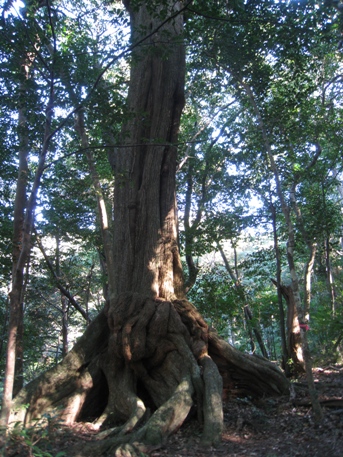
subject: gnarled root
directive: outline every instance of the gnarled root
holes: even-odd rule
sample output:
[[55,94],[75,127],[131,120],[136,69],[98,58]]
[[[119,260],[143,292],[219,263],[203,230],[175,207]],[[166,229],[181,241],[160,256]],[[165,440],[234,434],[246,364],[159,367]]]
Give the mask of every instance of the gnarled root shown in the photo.
[[[119,452],[132,454],[136,448],[161,446],[170,434],[174,432],[182,425],[195,401],[197,402],[200,418],[204,425],[204,443],[209,444],[216,444],[220,441],[223,419],[221,398],[222,392],[221,378],[216,366],[207,353],[207,337],[208,327],[192,305],[186,300],[174,302],[147,299],[138,295],[122,295],[113,305],[108,314],[111,333],[108,352],[101,365],[106,376],[109,389],[109,399],[107,407],[100,420],[111,415],[113,421],[126,420],[124,426],[113,428],[106,441],[88,448],[90,453]],[[139,384],[154,412],[149,419],[144,415],[148,408],[138,396]],[[125,435],[130,431],[130,436]]]
[[207,445],[217,445],[221,438],[223,422],[222,401],[223,386],[233,394],[254,396],[287,393],[289,384],[282,372],[273,364],[265,360],[243,354],[219,338],[216,333],[211,331],[195,308],[186,300],[165,301],[152,299],[129,293],[122,295],[109,306],[106,313],[102,313],[89,327],[74,348],[59,365],[28,385],[19,395],[16,401],[17,406],[29,403],[31,407],[13,418],[25,423],[50,411],[67,423],[85,419],[94,421],[94,426],[113,427],[98,433],[98,440],[71,454],[79,457],[89,455],[101,455],[134,456],[162,445],[170,434],[176,431],[183,423],[193,404],[197,407],[199,421],[203,427],[203,443]]
[[96,443],[88,444],[86,448],[78,452],[78,456],[90,456],[109,453],[121,456],[130,455],[135,456],[137,451],[142,452],[158,448],[164,444],[167,438],[181,426],[188,414],[193,403],[192,397],[194,392],[193,384],[190,376],[186,377],[180,383],[171,397],[162,405],[158,408],[147,422],[141,428],[129,435],[123,436],[122,430],[113,430],[119,434]]
[[209,445],[216,445],[220,443],[223,426],[222,392],[223,384],[222,379],[214,362],[208,355],[204,355],[200,360],[200,363],[203,369],[203,376],[205,388],[204,393],[203,411],[204,417],[204,424],[202,440],[203,443]]
[[228,390],[231,396],[249,396],[253,397],[285,395],[289,393],[290,384],[282,371],[273,363],[261,357],[250,355],[240,352],[222,339],[212,330],[209,335],[209,353],[219,370],[223,378],[224,389]]

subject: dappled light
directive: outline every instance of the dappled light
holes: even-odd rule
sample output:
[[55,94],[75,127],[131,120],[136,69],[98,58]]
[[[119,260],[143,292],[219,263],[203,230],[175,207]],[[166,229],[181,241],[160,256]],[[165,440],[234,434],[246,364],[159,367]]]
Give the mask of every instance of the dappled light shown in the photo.
[[342,352],[343,348],[343,187],[342,150],[343,87],[341,49],[343,8],[336,2],[296,2],[173,0],[140,1],[66,0],[27,1],[2,1],[0,45],[0,368],[1,415],[0,456],[13,457],[109,457],[302,456],[343,456]]

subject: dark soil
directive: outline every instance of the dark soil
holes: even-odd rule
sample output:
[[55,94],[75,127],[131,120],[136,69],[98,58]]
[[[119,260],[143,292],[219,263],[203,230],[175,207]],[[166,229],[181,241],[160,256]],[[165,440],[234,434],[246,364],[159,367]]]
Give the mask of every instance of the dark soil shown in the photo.
[[[195,457],[220,456],[241,457],[245,456],[272,457],[294,457],[298,456],[309,457],[343,457],[343,366],[330,366],[325,368],[318,368],[314,370],[317,389],[324,410],[324,421],[318,425],[313,422],[305,379],[300,378],[293,384],[295,397],[292,401],[287,397],[254,400],[247,398],[235,399],[225,402],[224,409],[225,421],[222,444],[217,448],[204,449],[200,444],[201,430],[197,422],[189,419],[179,431],[169,439],[164,447],[150,452],[151,457]],[[71,429],[61,428],[56,424],[50,429],[40,430],[36,435],[32,433],[26,441],[23,435],[19,434],[7,443],[7,457],[30,457],[34,456],[55,457],[62,451],[66,457],[74,457],[73,446],[82,442],[87,446],[87,442],[94,440],[96,435],[90,424],[81,424]],[[37,441],[33,450],[32,441]]]

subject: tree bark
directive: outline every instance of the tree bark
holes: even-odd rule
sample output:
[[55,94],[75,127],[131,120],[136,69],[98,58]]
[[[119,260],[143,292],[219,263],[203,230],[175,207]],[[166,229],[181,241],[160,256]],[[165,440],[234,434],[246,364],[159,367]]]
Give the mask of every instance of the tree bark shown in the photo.
[[286,337],[285,320],[285,316],[283,302],[282,298],[281,283],[281,257],[277,229],[276,213],[276,209],[272,202],[270,202],[269,205],[272,217],[273,234],[275,255],[276,263],[276,284],[272,279],[272,282],[276,285],[277,289],[278,302],[279,312],[279,322],[281,342],[282,352],[282,364],[285,371],[286,376],[290,376],[290,368],[288,362],[290,358],[290,354],[288,348]]
[[[27,187],[28,171],[27,156],[28,158],[28,136],[26,110],[24,104],[20,104],[18,108],[18,137],[19,147],[18,154],[19,164],[14,207],[13,228],[12,267],[12,289],[10,293],[8,336],[4,389],[2,405],[1,423],[6,425],[13,393],[13,389],[15,382],[15,375],[16,359],[17,355],[22,358],[23,310],[24,265],[19,270],[17,269],[23,242],[23,232],[25,212],[27,201],[26,191]],[[23,100],[27,87],[27,81],[29,77],[30,62],[28,56],[24,56],[20,70],[22,79],[19,89]],[[14,281],[17,276],[18,281]]]
[[[181,3],[168,0],[160,3],[130,7],[130,2],[124,2],[131,15],[132,43],[140,42],[133,55],[128,102],[131,116],[123,127],[122,136],[123,147],[118,147],[111,159],[115,172],[113,256],[113,275],[109,285],[109,299],[103,312],[91,322],[83,335],[61,363],[26,386],[16,397],[10,420],[29,423],[36,418],[44,420],[44,415],[50,412],[67,424],[83,420],[92,421],[96,427],[110,427],[102,441],[77,451],[76,455],[137,455],[149,446],[161,446],[169,435],[181,426],[193,405],[197,405],[199,419],[203,426],[203,443],[214,446],[220,441],[223,423],[222,388],[229,389],[232,394],[259,396],[287,393],[289,385],[281,370],[263,359],[240,353],[211,332],[201,315],[184,297],[183,277],[178,247],[176,206],[175,199],[176,143],[184,96],[185,51],[182,40],[183,22]],[[26,410],[20,407],[25,404],[30,405]]]
[[[182,40],[183,23],[182,14],[176,14],[180,6],[180,2],[165,2],[157,5],[153,15],[145,6],[130,10],[133,43],[138,42],[147,31],[158,29],[145,43],[137,48],[133,54],[128,99],[128,107],[132,117],[123,128],[122,142],[126,147],[117,148],[112,161],[115,165],[114,216],[116,227],[114,233],[114,265],[115,273],[114,284],[110,285],[112,296],[116,297],[124,291],[133,290],[147,296],[168,298],[184,296],[181,263],[179,258],[175,196],[176,145],[181,112],[184,104],[185,49]],[[159,29],[162,14],[167,22]],[[174,15],[173,21],[167,19]]]
[[13,398],[20,390],[24,384],[24,314],[25,310],[24,301],[28,282],[29,278],[30,262],[30,258],[29,256],[26,266],[25,270],[21,296],[22,296],[19,313],[18,320],[18,325],[16,341],[16,353],[15,372],[15,376],[13,388]]
[[[296,375],[305,372],[305,366],[303,356],[303,352],[301,344],[301,339],[300,328],[297,310],[294,299],[292,287],[280,284],[279,287],[282,294],[285,299],[287,306],[287,352],[293,364],[289,365],[289,360],[285,360],[288,366],[289,375]],[[277,281],[272,279],[273,284],[277,287]]]

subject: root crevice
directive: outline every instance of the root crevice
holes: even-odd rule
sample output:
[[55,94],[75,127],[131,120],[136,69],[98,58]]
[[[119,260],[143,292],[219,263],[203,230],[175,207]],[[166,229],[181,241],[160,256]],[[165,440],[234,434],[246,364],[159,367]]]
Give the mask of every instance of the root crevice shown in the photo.
[[199,422],[203,429],[202,444],[215,446],[220,442],[223,423],[222,399],[223,391],[227,391],[229,396],[264,396],[288,393],[289,384],[282,372],[272,363],[240,352],[218,337],[208,326],[192,304],[185,300],[166,301],[148,298],[135,294],[124,294],[110,304],[105,313],[95,319],[77,345],[59,365],[28,385],[19,395],[14,403],[16,407],[29,403],[29,410],[12,411],[13,420],[29,422],[47,411],[68,423],[78,420],[91,420],[95,428],[101,428],[97,442],[87,444],[87,450],[77,451],[76,455],[136,455],[144,449],[152,449],[163,445],[170,434],[174,433],[184,422],[192,409],[196,408]]

